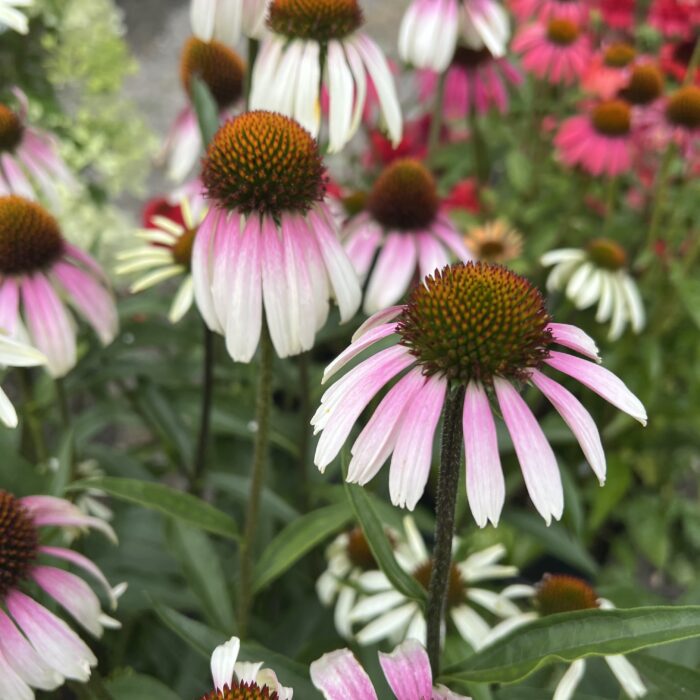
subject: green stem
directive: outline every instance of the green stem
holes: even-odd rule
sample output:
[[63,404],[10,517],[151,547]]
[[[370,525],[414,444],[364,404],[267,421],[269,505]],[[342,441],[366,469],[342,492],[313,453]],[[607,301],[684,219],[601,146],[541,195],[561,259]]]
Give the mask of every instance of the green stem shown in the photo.
[[613,214],[615,207],[615,201],[618,193],[619,177],[615,176],[609,178],[606,196],[605,213],[607,226],[609,226],[613,218]]
[[475,171],[479,183],[483,184],[488,181],[489,173],[488,159],[486,149],[486,144],[479,123],[476,109],[473,105],[469,113],[469,121],[470,137],[473,150]]
[[666,197],[671,166],[675,152],[674,144],[670,144],[665,154],[657,176],[656,188],[656,197],[653,208],[647,241],[647,248],[651,248],[658,236],[658,233],[662,220],[666,203]]
[[71,428],[71,416],[69,404],[65,387],[65,379],[62,377],[57,377],[54,381],[56,396],[59,407],[63,429],[67,430]]
[[430,159],[439,144],[443,123],[443,108],[446,88],[447,70],[439,76],[433,107],[427,149],[427,158]]
[[210,437],[210,429],[212,402],[213,386],[214,352],[214,334],[203,322],[203,340],[204,358],[202,374],[202,390],[201,399],[200,422],[191,486],[192,491],[200,493],[203,488],[207,465],[207,456]]
[[698,38],[689,62],[683,85],[689,85],[693,83],[695,78],[695,74],[700,64],[700,38]]
[[298,357],[299,369],[300,400],[301,404],[300,409],[300,437],[299,452],[300,502],[304,510],[308,510],[309,500],[309,452],[311,440],[311,421],[312,415],[310,369],[310,352],[305,352]]
[[243,639],[247,635],[252,602],[252,582],[254,542],[257,534],[262,490],[264,485],[268,455],[269,441],[270,415],[272,403],[272,386],[274,351],[267,326],[263,324],[260,342],[260,357],[256,414],[256,425],[257,429],[255,437],[249,496],[245,521],[245,526],[240,555],[240,635]]
[[248,56],[245,83],[246,111],[249,110],[250,104],[250,98],[252,87],[252,72],[259,49],[259,40],[252,38],[248,38]]
[[440,468],[436,504],[435,542],[432,559],[433,565],[429,588],[426,614],[427,630],[427,649],[433,673],[433,679],[438,677],[440,669],[441,632],[443,624],[452,558],[452,549],[455,521],[455,515],[463,439],[462,434],[462,418],[465,392],[464,386],[449,392],[444,409]]
[[22,455],[33,462],[44,463],[49,457],[41,422],[36,413],[36,405],[34,395],[33,371],[29,368],[20,368],[18,372],[23,409],[22,413],[24,420],[21,443],[22,447]]

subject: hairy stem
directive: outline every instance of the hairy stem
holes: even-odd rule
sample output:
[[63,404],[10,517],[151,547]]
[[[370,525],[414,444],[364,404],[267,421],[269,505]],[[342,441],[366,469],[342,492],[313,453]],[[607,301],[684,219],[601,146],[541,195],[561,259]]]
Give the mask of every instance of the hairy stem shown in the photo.
[[305,512],[309,507],[309,467],[308,460],[311,437],[311,420],[312,416],[311,397],[310,364],[310,352],[304,352],[298,358],[299,365],[300,409],[300,417],[301,421],[299,447],[299,478],[300,500],[301,505]]
[[446,85],[447,69],[439,77],[438,83],[434,100],[428,140],[427,153],[428,160],[433,155],[440,141],[443,122],[443,111]]

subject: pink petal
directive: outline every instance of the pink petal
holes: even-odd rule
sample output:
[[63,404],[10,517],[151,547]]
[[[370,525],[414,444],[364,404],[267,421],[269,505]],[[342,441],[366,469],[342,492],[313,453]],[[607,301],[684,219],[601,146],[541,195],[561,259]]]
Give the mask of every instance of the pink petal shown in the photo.
[[450,263],[450,258],[445,249],[437,239],[431,235],[426,233],[417,234],[418,255],[420,274],[421,278],[434,274],[436,270],[440,270]]
[[496,377],[493,382],[503,417],[509,431],[521,468],[527,489],[535,507],[549,526],[552,518],[560,519],[563,512],[563,491],[560,474],[553,451],[535,417],[523,399],[511,384],[506,380]]
[[359,327],[352,337],[352,342],[356,342],[360,338],[369,331],[384,323],[388,323],[396,319],[403,311],[405,307],[402,305],[391,306],[372,315]]
[[313,684],[323,695],[326,700],[377,700],[377,696],[369,677],[352,653],[347,648],[326,654],[311,664],[310,669],[310,674]]
[[389,234],[379,255],[373,271],[366,291],[364,308],[366,313],[373,313],[399,301],[406,291],[416,271],[417,256],[416,243],[412,234],[395,232]]
[[556,323],[550,323],[546,328],[552,332],[553,340],[560,345],[576,351],[597,361],[601,361],[597,346],[594,340],[582,330],[576,326],[568,324]]
[[19,312],[19,287],[13,278],[5,278],[0,283],[0,331],[3,331],[12,337],[16,337],[16,332],[18,328]]
[[466,464],[467,495],[472,513],[479,527],[484,527],[489,519],[497,527],[505,498],[505,485],[499,453],[496,428],[488,397],[482,384],[473,380],[467,387],[463,415],[463,424]]
[[212,245],[215,232],[219,224],[220,218],[224,215],[221,209],[211,208],[208,212],[198,230],[193,247],[191,264],[195,299],[198,309],[207,326],[213,331],[223,334],[223,328],[218,319],[214,305],[212,292],[213,274]]
[[31,689],[14,670],[2,652],[0,652],[0,697],[15,700],[34,700],[34,694]]
[[552,351],[546,362],[554,368],[574,378],[596,393],[616,407],[639,421],[642,425],[646,425],[647,421],[646,410],[641,402],[615,374],[603,367],[580,358],[560,352]]
[[428,699],[432,697],[432,674],[427,654],[422,645],[415,640],[411,639],[405,641],[394,650],[391,654],[379,653],[379,659],[385,676],[397,700],[415,700]]
[[341,369],[347,365],[352,360],[374,344],[396,332],[396,324],[392,323],[388,323],[372,329],[366,333],[358,340],[354,342],[333,361],[329,364],[324,372],[322,383],[326,382]]

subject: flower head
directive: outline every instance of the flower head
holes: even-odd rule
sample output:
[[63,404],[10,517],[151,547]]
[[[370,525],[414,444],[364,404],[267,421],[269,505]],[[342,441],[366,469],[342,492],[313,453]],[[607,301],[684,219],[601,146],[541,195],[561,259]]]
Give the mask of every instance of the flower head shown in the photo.
[[[72,504],[61,499],[45,496],[18,497],[0,489],[0,627],[0,696],[5,697],[33,697],[31,688],[53,690],[69,679],[86,682],[98,660],[84,642],[62,619],[35,600],[37,591],[52,599],[93,636],[101,637],[105,628],[118,628],[120,623],[103,613],[100,601],[90,586],[79,577],[65,568],[67,562],[99,583],[113,608],[125,586],[111,587],[98,567],[84,556],[69,549],[42,544],[41,531],[44,527],[63,528],[74,527],[99,529],[113,540],[114,532],[105,522],[85,515]],[[59,559],[64,567],[58,568],[49,564]]]
[[[325,381],[374,344],[392,339],[396,342],[358,364],[325,393],[312,422],[321,435],[314,460],[322,470],[334,459],[359,416],[382,387],[399,378],[379,404],[352,447],[347,480],[365,485],[393,452],[389,482],[392,503],[414,509],[424,490],[432,463],[433,440],[448,390],[464,390],[463,422],[467,475],[467,495],[478,525],[498,521],[506,494],[490,400],[496,400],[511,437],[531,499],[547,522],[562,515],[563,493],[555,456],[536,419],[516,388],[529,382],[545,394],[576,436],[586,457],[601,482],[605,480],[605,457],[596,425],[581,403],[567,390],[543,372],[547,366],[571,376],[641,422],[647,422],[644,407],[616,376],[599,365],[596,345],[583,331],[571,325],[552,323],[539,291],[523,278],[499,266],[480,262],[448,266],[416,287],[407,304],[377,313],[356,333],[352,345],[327,367]],[[557,345],[573,350],[597,362],[556,350]]]
[[525,21],[537,18],[545,21],[554,18],[562,18],[578,23],[583,23],[588,19],[589,9],[587,0],[509,0],[508,4],[518,19]]
[[117,314],[113,299],[105,286],[105,278],[98,264],[86,253],[64,239],[57,222],[41,205],[15,195],[0,197],[0,325],[11,337],[23,337],[25,322],[31,343],[47,357],[47,370],[54,376],[64,376],[76,363],[76,328],[63,301],[64,297],[93,328],[103,344],[110,344],[117,332]]
[[333,295],[339,304],[342,321],[353,316],[362,298],[357,277],[337,238],[337,225],[324,201],[325,189],[324,169],[315,139],[294,120],[276,113],[255,111],[228,121],[220,128],[209,147],[203,166],[203,185],[211,205],[194,242],[192,264],[195,298],[208,327],[226,336],[227,346],[234,360],[248,362],[254,355],[262,329],[263,307],[273,344],[281,358],[311,349],[316,331],[325,323],[329,309],[328,298]]
[[611,99],[617,96],[619,92],[629,82],[630,72],[633,68],[637,53],[634,46],[626,42],[615,42],[606,46],[600,51],[593,55],[582,77],[581,85],[584,90],[603,99]]
[[237,662],[240,650],[240,641],[237,637],[233,637],[227,642],[217,647],[212,654],[211,661],[211,671],[215,688],[209,693],[202,696],[201,700],[292,700],[293,690],[282,685],[278,680],[275,672],[270,669],[263,669],[263,663]]
[[669,96],[665,110],[667,120],[672,125],[678,128],[692,132],[700,130],[700,87],[693,85],[687,85],[677,90]]
[[475,259],[486,262],[503,264],[520,256],[523,246],[522,235],[501,218],[481,226],[470,229],[464,238],[465,243]]
[[542,257],[542,264],[553,267],[546,284],[550,290],[564,290],[567,297],[581,310],[597,304],[596,320],[602,324],[610,321],[609,340],[615,340],[621,336],[629,321],[634,332],[639,334],[645,325],[645,311],[639,290],[627,269],[628,261],[626,252],[618,243],[609,239],[594,239],[584,249],[560,249],[551,251]]
[[664,88],[664,80],[663,75],[660,69],[655,63],[648,61],[640,61],[630,71],[628,80],[621,90],[620,95],[630,104],[643,107],[652,103],[662,96]]
[[[405,641],[389,654],[379,652],[379,659],[385,677],[395,697],[400,700],[469,700],[469,698],[453,693],[443,686],[433,687],[433,679],[427,654],[422,645],[415,640],[410,639]],[[360,700],[377,700],[377,693],[370,678],[349,649],[342,649],[326,654],[312,663],[310,671],[313,684],[323,695],[326,700],[346,700],[351,697]]]
[[252,108],[276,111],[294,118],[315,137],[319,136],[321,125],[321,88],[327,92],[329,105],[329,151],[336,152],[343,148],[359,128],[368,97],[368,79],[372,82],[392,143],[399,144],[402,136],[402,117],[392,75],[387,62],[380,49],[361,29],[365,19],[358,0],[272,0],[267,21],[270,34],[264,39],[253,71],[251,101]]
[[[366,313],[373,313],[400,300],[417,274],[424,276],[445,265],[455,258],[465,260],[471,258],[456,230],[443,209],[434,177],[424,164],[413,158],[402,158],[393,161],[381,172],[366,200],[364,210],[359,215],[348,220],[343,231],[346,250],[361,278],[369,277],[364,306]],[[371,267],[378,250],[377,262]]]

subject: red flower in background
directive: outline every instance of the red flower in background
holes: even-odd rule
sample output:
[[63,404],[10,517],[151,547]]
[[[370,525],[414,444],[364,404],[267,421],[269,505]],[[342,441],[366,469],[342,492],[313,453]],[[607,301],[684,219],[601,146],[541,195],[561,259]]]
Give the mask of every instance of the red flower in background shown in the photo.
[[[667,43],[661,48],[659,60],[662,70],[668,75],[682,84],[685,80],[688,69],[695,46],[696,39],[690,39],[679,43]],[[694,83],[700,86],[700,66],[695,70]]]
[[142,224],[144,228],[155,228],[153,217],[160,216],[169,219],[184,227],[184,221],[182,217],[181,208],[179,204],[172,204],[166,197],[154,197],[146,202],[142,211]]
[[609,27],[619,29],[633,29],[635,22],[635,0],[598,0],[598,8],[602,16],[603,20]]
[[700,3],[696,0],[654,0],[649,12],[649,23],[666,36],[694,39],[694,27],[700,24]]
[[430,115],[425,115],[421,118],[404,123],[404,133],[402,141],[394,148],[389,140],[380,130],[374,129],[369,132],[370,147],[363,162],[366,166],[379,165],[387,165],[397,159],[409,157],[416,158],[420,160],[424,159],[427,153],[427,145],[432,119]]
[[475,178],[467,178],[455,184],[447,197],[443,200],[443,205],[448,211],[452,211],[456,209],[464,210],[475,214],[481,212],[481,205],[479,195],[478,185]]

